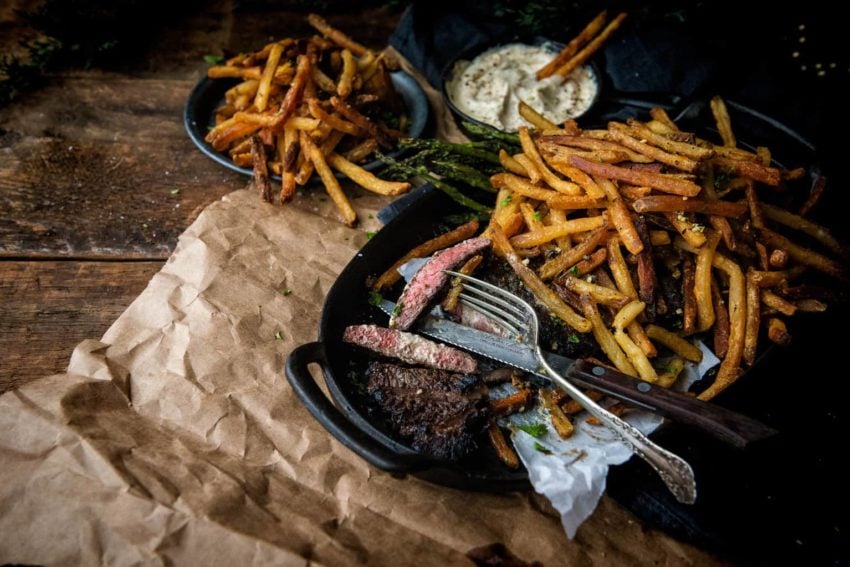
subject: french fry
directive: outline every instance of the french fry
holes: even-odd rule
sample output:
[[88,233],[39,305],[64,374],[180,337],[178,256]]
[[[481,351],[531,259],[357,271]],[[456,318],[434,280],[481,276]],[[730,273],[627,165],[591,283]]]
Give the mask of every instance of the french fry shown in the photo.
[[316,53],[315,44],[308,43],[306,51],[303,55],[299,55],[294,78],[283,100],[277,113],[277,125],[283,125],[293,115],[301,98],[306,84],[311,74],[312,69],[315,63]]
[[675,196],[663,196],[658,195],[641,198],[631,204],[633,210],[638,213],[653,212],[692,212],[725,217],[741,217],[747,210],[747,204],[738,202],[719,201],[711,201],[699,199],[686,199]]
[[375,151],[378,147],[377,141],[373,138],[367,138],[350,149],[343,155],[346,159],[354,163],[360,163]]
[[581,170],[592,175],[623,181],[635,185],[646,185],[667,193],[693,197],[700,193],[701,188],[691,181],[673,178],[660,174],[624,168],[608,164],[590,162],[578,156],[570,156],[570,163]]
[[282,204],[291,200],[295,193],[296,189],[295,169],[297,162],[297,157],[300,147],[298,140],[299,137],[297,129],[290,127],[288,122],[284,127],[283,138],[283,144],[278,146],[280,153],[281,151],[280,159],[282,166],[281,176],[282,180],[280,198]]
[[635,368],[640,379],[646,382],[655,383],[658,379],[657,373],[644,352],[621,328],[614,331],[614,338],[619,346],[627,356],[629,360]]
[[342,59],[343,65],[341,74],[337,83],[337,94],[344,99],[348,97],[352,91],[354,78],[357,71],[357,66],[352,53],[349,49],[344,49],[340,52]]
[[574,56],[561,66],[554,72],[563,77],[567,77],[576,69],[590,58],[615,31],[619,28],[626,16],[626,12],[621,12],[603,29],[601,33],[592,40]]
[[255,135],[251,139],[251,155],[253,163],[253,176],[256,187],[259,191],[264,201],[271,202],[272,200],[271,186],[268,176],[267,159],[265,149],[261,141],[259,136]]
[[527,127],[521,126],[519,129],[519,137],[521,145],[525,154],[538,170],[543,179],[549,186],[558,191],[568,195],[581,195],[581,188],[575,183],[563,180],[558,177],[546,165],[528,131]]
[[600,248],[588,257],[576,263],[570,271],[570,275],[581,277],[592,272],[603,263],[605,262],[608,256],[607,248]]
[[671,153],[632,137],[627,127],[619,123],[613,122],[608,125],[611,139],[634,151],[645,155],[657,161],[687,172],[695,172],[698,166],[698,162],[690,158],[684,156]]
[[667,130],[661,133],[667,134],[679,132],[679,129],[666,112],[665,110],[659,107],[654,107],[650,109],[650,115],[654,121],[661,124],[666,127]]
[[[570,399],[566,399],[561,405],[562,411],[569,416],[577,414],[583,411],[585,409],[574,400]],[[584,393],[591,399],[597,402],[605,396],[602,393],[595,390],[586,390]],[[606,367],[611,365],[602,365]]]
[[646,304],[637,300],[633,300],[620,309],[615,316],[613,323],[615,330],[623,330],[636,320],[637,317],[644,311]]
[[620,292],[628,297],[636,299],[638,295],[631,278],[631,274],[620,249],[620,242],[619,238],[609,238],[607,245],[609,267]]
[[553,390],[549,389],[540,389],[539,394],[545,408],[548,410],[553,427],[561,439],[566,439],[572,436],[574,430],[573,425],[558,404],[555,396]]
[[544,226],[538,229],[521,235],[515,236],[510,239],[511,244],[517,248],[529,248],[550,242],[555,239],[569,234],[592,231],[605,225],[605,220],[603,216],[598,216],[581,218],[573,220],[569,220],[561,224],[549,226]]
[[761,290],[761,302],[765,305],[773,309],[786,316],[793,316],[797,310],[797,306],[779,295],[769,290]]
[[270,92],[272,80],[279,63],[283,50],[283,45],[276,43],[271,46],[262,76],[258,84],[257,92],[255,97],[254,104],[258,112],[262,112],[266,109]]
[[711,288],[713,309],[715,314],[715,318],[713,338],[714,353],[721,359],[725,357],[728,351],[730,324],[728,311],[724,300],[716,283],[712,280]]
[[694,292],[696,303],[698,323],[697,331],[702,332],[706,331],[714,324],[716,316],[712,299],[711,286],[712,279],[711,270],[715,251],[719,241],[718,233],[711,233],[707,239],[706,244],[699,248],[697,255],[694,274]]
[[[569,165],[569,156],[577,155],[591,161],[611,163],[626,161],[637,163],[651,163],[652,159],[617,143],[603,138],[594,138],[585,136],[559,134],[542,136],[539,140],[541,151],[551,154],[552,159],[558,158],[558,160]],[[608,131],[603,131],[606,136]]]
[[[463,289],[463,280],[456,276],[452,278],[449,291],[447,293],[445,298],[442,303],[442,308],[448,312],[452,312],[456,308],[460,294]],[[483,261],[483,255],[475,255],[464,263],[457,272],[467,275],[471,275]]]
[[524,202],[519,205],[520,210],[526,225],[531,232],[543,229],[544,226],[539,212],[534,210],[533,206],[527,202]]
[[596,184],[604,191],[608,199],[608,211],[611,222],[617,230],[624,245],[632,254],[639,254],[643,249],[643,243],[635,227],[629,211],[623,200],[621,198],[614,183],[607,179],[597,177],[595,180]]
[[360,128],[354,124],[343,119],[336,115],[329,113],[323,109],[321,103],[316,99],[309,99],[308,106],[310,112],[316,119],[329,126],[344,133],[356,136],[360,133]]
[[682,281],[681,285],[683,301],[682,326],[682,335],[687,336],[693,334],[697,329],[696,323],[697,317],[697,302],[695,294],[695,273],[694,260],[688,256],[682,259]]
[[791,336],[787,329],[787,327],[781,319],[774,317],[768,318],[768,338],[777,345],[786,346],[791,343]]
[[705,227],[692,221],[688,216],[682,213],[671,213],[667,212],[662,214],[667,220],[679,233],[684,240],[693,247],[698,248],[704,245],[706,241],[706,237],[704,233]]
[[595,250],[608,236],[608,230],[606,225],[591,232],[586,239],[569,250],[565,250],[557,256],[545,262],[541,267],[539,271],[541,279],[545,280],[549,280],[553,278],[563,271],[571,267]]
[[594,337],[608,358],[620,372],[632,376],[638,376],[637,371],[621,348],[616,340],[602,320],[601,316],[594,302],[589,295],[581,295],[581,302],[584,315],[591,323]]
[[302,132],[300,135],[300,144],[310,162],[312,162],[329,195],[339,211],[345,224],[352,226],[356,223],[357,217],[355,212],[348,199],[342,190],[336,178],[331,170],[322,153],[312,140],[310,136]]
[[815,207],[820,200],[826,187],[827,178],[821,174],[817,174],[805,203],[801,207],[798,214],[802,217],[807,216]]
[[308,23],[327,38],[339,46],[349,50],[352,53],[358,56],[364,56],[371,53],[367,48],[353,40],[345,34],[329,25],[325,19],[315,14],[309,14],[307,18]]
[[493,226],[490,233],[494,248],[503,255],[519,277],[540,302],[547,307],[558,317],[577,331],[583,333],[591,331],[591,322],[579,315],[562,301],[531,269],[524,265],[515,252],[512,246],[499,226]]
[[376,124],[367,117],[338,97],[331,97],[330,102],[333,108],[342,115],[357,126],[368,132],[383,147],[392,147],[393,143],[393,138],[390,132]]
[[664,246],[673,243],[668,232],[664,230],[653,230],[649,231],[649,235],[650,241],[653,246]]
[[832,276],[843,280],[847,278],[846,272],[843,266],[839,263],[827,257],[813,251],[807,248],[796,244],[789,239],[775,232],[766,228],[762,228],[758,230],[758,237],[760,241],[770,246],[784,250],[796,261]]
[[578,52],[578,50],[593,38],[603,27],[607,18],[607,10],[602,10],[597,16],[586,25],[578,35],[574,38],[548,63],[536,72],[536,79],[542,80],[552,75]]
[[542,176],[539,169],[527,155],[523,154],[518,154],[513,157],[514,161],[521,167],[525,174],[524,176],[529,178],[532,185],[537,185],[542,181]]
[[737,145],[731,124],[731,120],[725,103],[721,97],[715,95],[710,102],[710,107],[715,119],[718,131],[725,146],[734,147]]
[[685,365],[685,361],[682,357],[675,356],[666,363],[662,373],[658,377],[656,384],[667,389],[675,383],[679,376]]
[[517,469],[520,463],[517,454],[507,442],[501,429],[498,425],[495,420],[491,420],[488,426],[488,437],[500,460],[507,466],[512,469]]
[[370,172],[355,164],[349,161],[337,153],[332,152],[327,156],[327,161],[331,167],[347,176],[358,185],[372,192],[389,196],[394,196],[402,194],[408,191],[411,186],[409,182],[394,182],[382,180]]
[[646,326],[645,330],[650,338],[662,344],[679,356],[689,361],[697,363],[701,361],[702,357],[702,351],[691,343],[679,336],[657,325],[651,324]]
[[623,307],[631,301],[630,297],[616,290],[603,285],[599,285],[577,277],[568,274],[559,281],[563,286],[579,295],[588,295],[594,302],[599,303],[619,309]]
[[415,258],[421,258],[470,238],[478,232],[479,224],[477,220],[472,220],[454,229],[442,234],[417,246],[404,255],[398,260],[376,280],[372,287],[377,291],[387,288],[400,280],[401,276],[397,270],[405,263]]
[[629,119],[627,123],[632,135],[639,140],[644,140],[668,152],[681,155],[698,161],[713,157],[715,153],[714,149],[700,147],[689,143],[673,140],[663,135],[657,133],[645,125],[633,119]]
[[529,177],[529,174],[526,168],[506,151],[501,147],[499,154],[500,163],[505,170],[516,175],[524,177]]
[[518,107],[518,111],[521,117],[525,119],[530,124],[539,130],[544,130],[557,129],[557,125],[547,119],[529,105],[523,101],[520,101]]
[[710,160],[716,166],[726,170],[736,175],[757,181],[773,187],[779,186],[781,182],[781,174],[778,169],[764,166],[757,162],[744,160],[739,160],[722,157],[718,155]]
[[495,417],[504,417],[522,411],[531,405],[532,397],[532,391],[529,389],[521,389],[516,392],[505,397],[489,400],[489,407],[491,415]]
[[743,357],[744,361],[751,366],[754,362],[756,357],[760,322],[760,290],[752,275],[753,269],[749,268],[746,279],[746,308],[747,312],[745,330]]
[[846,251],[839,241],[833,236],[829,230],[822,226],[809,220],[780,208],[766,203],[762,203],[761,208],[765,217],[778,223],[800,231],[812,237],[837,254],[842,255],[846,254]]

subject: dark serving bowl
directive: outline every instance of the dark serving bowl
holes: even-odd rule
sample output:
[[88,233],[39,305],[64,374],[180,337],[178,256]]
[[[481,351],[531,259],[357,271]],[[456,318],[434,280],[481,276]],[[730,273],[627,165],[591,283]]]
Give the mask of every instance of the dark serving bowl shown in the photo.
[[[191,92],[184,108],[183,118],[184,126],[191,140],[210,159],[229,169],[248,176],[253,176],[252,169],[236,165],[226,154],[218,152],[204,140],[209,128],[214,125],[215,110],[224,103],[224,93],[238,83],[239,79],[211,79],[204,77],[196,85]],[[413,77],[401,70],[390,74],[393,85],[405,104],[410,120],[407,136],[415,138],[421,137],[427,132],[429,125],[429,105],[425,93]],[[362,165],[366,170],[374,172],[383,167],[383,162],[377,159]],[[398,157],[404,152],[399,150],[388,154],[392,157]],[[343,174],[336,172],[336,177],[343,179]],[[272,175],[273,179],[280,181],[280,176]]]
[[[360,323],[386,324],[386,315],[368,303],[367,278],[383,272],[397,258],[422,241],[435,235],[459,207],[443,194],[427,186],[409,196],[406,205],[344,268],[327,296],[321,316],[318,341],[299,346],[287,357],[285,374],[307,409],[335,438],[377,468],[399,475],[411,474],[434,483],[467,490],[506,491],[525,490],[530,487],[526,470],[511,471],[502,465],[487,446],[457,463],[439,462],[419,454],[391,435],[358,384],[357,377],[362,376],[368,357],[363,352],[341,342],[344,327]],[[745,413],[782,431],[781,435],[745,451],[734,450],[690,429],[674,426],[663,428],[652,435],[662,445],[690,461],[696,473],[701,497],[693,507],[678,504],[650,469],[638,458],[608,471],[608,492],[650,525],[657,526],[683,539],[723,553],[733,548],[747,550],[742,523],[771,501],[771,506],[798,506],[796,486],[786,486],[779,490],[762,476],[764,465],[789,459],[786,434],[799,435],[799,424],[804,417],[789,395],[782,398],[775,371],[777,356],[760,359],[756,366],[714,402]],[[767,145],[790,166],[815,164],[814,146],[779,122],[735,102],[727,101],[736,131],[752,145]],[[717,140],[717,133],[704,125],[713,123],[707,101],[700,101],[682,108],[675,118],[685,128]],[[331,399],[326,398],[307,368],[310,363],[320,364]],[[751,479],[739,486],[730,483],[730,476]],[[789,364],[787,360],[782,363],[798,369],[804,362]],[[816,408],[811,408],[809,415],[816,416]]]
[[[623,116],[634,116],[635,112],[647,110],[655,106],[659,106],[669,111],[676,110],[683,102],[682,96],[659,93],[629,92],[618,91],[612,86],[602,70],[604,66],[597,63],[603,54],[599,53],[584,64],[596,78],[597,92],[588,109],[578,116],[585,124],[589,121],[603,124],[609,120],[619,119]],[[551,46],[553,56],[565,46],[561,43],[541,36],[509,36],[495,41],[474,45],[460,53],[445,65],[441,73],[441,88],[444,99],[457,120],[469,122],[479,126],[492,127],[460,110],[450,96],[447,86],[453,75],[455,66],[459,61],[470,60],[492,48],[513,43],[540,46]]]

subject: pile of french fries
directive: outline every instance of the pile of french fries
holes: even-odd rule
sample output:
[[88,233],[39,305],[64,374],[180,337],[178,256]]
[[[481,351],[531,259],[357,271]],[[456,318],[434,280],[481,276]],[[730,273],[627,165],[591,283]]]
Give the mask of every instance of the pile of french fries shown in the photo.
[[[404,128],[404,107],[393,87],[389,74],[391,61],[359,44],[315,14],[310,14],[307,21],[322,35],[298,39],[288,38],[270,43],[257,52],[238,55],[208,70],[208,78],[240,80],[225,93],[225,104],[215,112],[215,124],[205,138],[217,151],[227,152],[236,165],[253,168],[255,182],[263,198],[271,203],[274,199],[268,172],[281,176],[280,202],[285,203],[293,197],[297,186],[305,186],[316,171],[346,224],[356,224],[356,213],[332,171],[337,170],[365,189],[384,195],[398,195],[410,189],[410,183],[383,181],[359,166],[379,148],[392,149]],[[399,119],[398,127],[389,127],[383,119],[388,115]]]
[[[638,379],[669,388],[676,380],[687,361],[700,362],[703,353],[690,340],[699,334],[722,360],[713,382],[697,396],[708,401],[731,385],[758,357],[761,338],[785,346],[791,338],[786,321],[798,312],[821,312],[827,309],[829,281],[846,283],[846,250],[827,229],[807,218],[823,193],[824,178],[816,177],[811,187],[802,181],[805,169],[783,170],[772,165],[770,150],[761,146],[754,151],[738,148],[724,100],[715,97],[710,104],[722,142],[715,143],[681,130],[660,108],[652,109],[650,121],[611,122],[605,130],[581,130],[573,120],[558,127],[526,107],[524,115],[534,128],[520,128],[521,154],[500,156],[505,171],[490,178],[499,192],[488,230],[496,253],[504,258],[539,301],[578,333],[591,332],[612,366]],[[572,433],[571,417],[582,409],[559,390],[541,391],[541,402],[548,408],[554,430],[564,438]],[[656,267],[661,261],[674,263],[672,274],[683,294],[682,308],[671,315],[660,293]],[[491,427],[488,433],[503,461],[510,466],[517,460],[498,438],[500,431]],[[519,394],[498,404],[501,413],[523,409],[529,402]],[[796,190],[798,206],[792,211],[770,201],[792,201]],[[617,403],[611,410],[620,414],[626,407]],[[825,281],[825,286],[812,285],[813,278]],[[657,324],[663,314],[669,328]],[[602,394],[589,392],[597,400]]]

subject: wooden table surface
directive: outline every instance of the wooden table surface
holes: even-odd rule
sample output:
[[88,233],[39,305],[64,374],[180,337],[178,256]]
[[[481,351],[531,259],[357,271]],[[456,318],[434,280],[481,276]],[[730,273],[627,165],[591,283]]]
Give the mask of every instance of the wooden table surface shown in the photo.
[[[210,161],[195,148],[183,129],[182,111],[191,88],[205,73],[204,55],[251,50],[277,36],[310,34],[303,11],[288,11],[272,5],[243,6],[232,0],[220,0],[184,18],[177,28],[154,30],[149,49],[117,71],[89,70],[67,71],[50,76],[44,85],[0,109],[0,353],[0,393],[65,370],[74,345],[87,338],[98,338],[139,293],[167,259],[181,233],[207,205],[231,191],[245,187],[247,179]],[[342,29],[357,30],[358,40],[372,47],[383,47],[401,15],[383,8],[373,8],[328,16],[328,21]],[[0,54],[14,46],[16,30],[23,26],[15,12],[27,2],[0,3]]]

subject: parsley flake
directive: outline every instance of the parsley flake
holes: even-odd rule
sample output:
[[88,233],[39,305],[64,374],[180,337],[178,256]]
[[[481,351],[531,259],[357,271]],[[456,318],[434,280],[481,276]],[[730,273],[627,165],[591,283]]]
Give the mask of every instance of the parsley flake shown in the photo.
[[572,344],[576,344],[580,343],[581,339],[580,338],[577,334],[573,333],[570,333],[567,338],[568,342]]
[[539,438],[543,436],[548,430],[547,426],[541,422],[536,423],[519,425],[519,429],[520,429],[529,435],[535,438]]
[[579,269],[578,265],[575,265],[571,268],[570,268],[568,272],[570,275],[577,276],[579,275]]
[[374,290],[369,292],[368,303],[373,306],[379,306],[383,299],[382,294]]
[[224,61],[224,55],[208,55],[203,55],[204,62],[210,65],[216,65]]
[[541,220],[541,215],[540,211],[534,211],[533,216],[534,220],[539,221]]
[[397,303],[394,308],[392,312],[392,317],[396,317],[402,313],[403,307],[402,303]]
[[512,195],[508,194],[500,201],[499,205],[503,207],[506,206],[511,203],[512,199]]
[[377,233],[376,231],[367,231],[366,234],[367,240],[371,240]]
[[292,294],[292,290],[288,288],[281,290],[280,294],[281,293],[284,296],[288,296]]
[[546,455],[551,455],[552,453],[551,451],[544,446],[538,442],[534,442],[534,449]]

